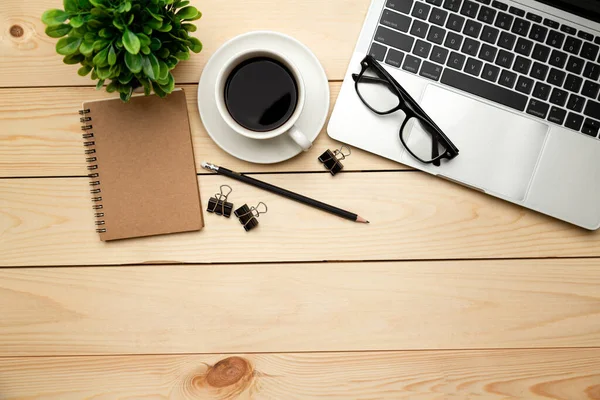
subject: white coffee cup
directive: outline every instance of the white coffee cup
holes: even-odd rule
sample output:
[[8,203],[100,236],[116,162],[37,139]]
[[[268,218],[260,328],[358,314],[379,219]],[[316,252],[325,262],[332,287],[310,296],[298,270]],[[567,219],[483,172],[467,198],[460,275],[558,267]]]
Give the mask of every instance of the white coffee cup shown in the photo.
[[[215,88],[215,95],[217,107],[222,118],[234,131],[243,136],[253,139],[261,140],[274,138],[285,134],[289,135],[304,151],[310,150],[312,144],[306,135],[299,130],[295,124],[303,111],[305,100],[305,88],[301,73],[295,65],[286,57],[280,53],[269,50],[253,49],[239,53],[226,62],[218,73]],[[297,103],[294,111],[287,121],[282,125],[275,129],[269,131],[261,132],[252,131],[238,124],[230,114],[225,103],[225,87],[227,79],[236,66],[249,59],[258,57],[265,57],[273,59],[282,63],[292,73],[297,85]]]

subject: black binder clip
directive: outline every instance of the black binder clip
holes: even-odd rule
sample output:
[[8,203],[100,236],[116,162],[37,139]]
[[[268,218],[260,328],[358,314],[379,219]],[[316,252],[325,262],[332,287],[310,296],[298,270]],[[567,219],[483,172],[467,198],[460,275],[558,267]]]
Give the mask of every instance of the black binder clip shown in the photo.
[[[232,193],[232,189],[229,185],[220,185],[220,193],[216,193],[215,196],[210,198],[208,204],[207,211],[215,214],[224,216],[229,218],[233,209],[233,204],[227,201],[228,196]],[[227,193],[225,191],[228,189]]]
[[[261,214],[265,214],[268,210],[266,204],[262,202],[259,202],[256,207],[250,207],[246,204],[235,210],[235,214],[246,231],[249,231],[257,226],[258,222],[257,218]],[[262,209],[258,209],[262,206]],[[264,209],[264,211],[261,210]]]
[[333,176],[334,176],[343,169],[343,165],[340,161],[351,155],[351,150],[347,145],[343,145],[338,149],[332,151],[328,149],[322,155],[317,158]]

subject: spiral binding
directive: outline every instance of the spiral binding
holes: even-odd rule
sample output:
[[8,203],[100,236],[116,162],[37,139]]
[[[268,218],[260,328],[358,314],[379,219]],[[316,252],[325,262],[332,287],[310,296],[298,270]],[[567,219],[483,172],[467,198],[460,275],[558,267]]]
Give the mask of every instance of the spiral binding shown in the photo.
[[[94,133],[90,131],[94,126],[90,123],[92,118],[86,114],[90,113],[90,109],[79,110],[80,122],[82,123],[81,130],[86,132],[82,134],[83,139],[85,140],[83,144],[86,147],[85,152],[86,155],[91,155],[96,153],[95,147]],[[102,201],[102,197],[98,195],[101,194],[100,181],[93,178],[99,178],[99,174],[96,172],[90,172],[87,176],[91,179],[89,185],[95,188],[90,189],[91,194],[96,195],[92,198],[92,202],[97,203]],[[104,233],[106,232],[106,228],[100,228],[100,226],[105,226],[105,220],[98,218],[103,218],[106,214],[103,212],[95,212],[93,217],[97,218],[94,224],[98,227],[95,232]],[[93,171],[98,169],[97,160],[97,156],[90,156],[86,158],[88,172],[89,171]],[[92,207],[95,210],[103,210],[103,204],[93,204]]]

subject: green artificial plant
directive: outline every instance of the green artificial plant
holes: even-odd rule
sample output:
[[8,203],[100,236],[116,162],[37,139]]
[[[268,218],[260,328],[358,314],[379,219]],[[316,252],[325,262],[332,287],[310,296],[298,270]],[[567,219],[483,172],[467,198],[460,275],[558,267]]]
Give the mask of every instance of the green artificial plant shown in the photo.
[[57,53],[64,56],[63,61],[67,64],[82,64],[77,73],[83,77],[91,73],[91,78],[98,81],[96,86],[99,90],[107,81],[106,92],[119,92],[122,100],[128,102],[135,88],[142,86],[146,95],[153,91],[162,98],[173,91],[175,82],[171,71],[180,61],[189,59],[191,50],[196,53],[201,51],[202,43],[188,33],[196,31],[196,26],[189,22],[201,18],[201,13],[187,1],[179,0],[63,0],[64,9],[51,9],[43,13],[42,20],[47,26],[45,31],[48,36],[59,39],[56,45]]

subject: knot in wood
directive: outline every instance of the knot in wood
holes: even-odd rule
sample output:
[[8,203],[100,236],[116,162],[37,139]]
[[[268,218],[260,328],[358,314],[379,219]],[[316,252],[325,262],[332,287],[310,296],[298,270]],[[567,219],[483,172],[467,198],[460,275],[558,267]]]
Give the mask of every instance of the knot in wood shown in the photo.
[[211,387],[220,388],[232,385],[245,378],[247,379],[253,373],[252,368],[248,360],[240,357],[230,357],[220,361],[210,368],[206,375],[206,381]]
[[11,26],[9,31],[11,36],[18,38],[23,36],[24,32],[24,28],[21,26],[16,24]]

